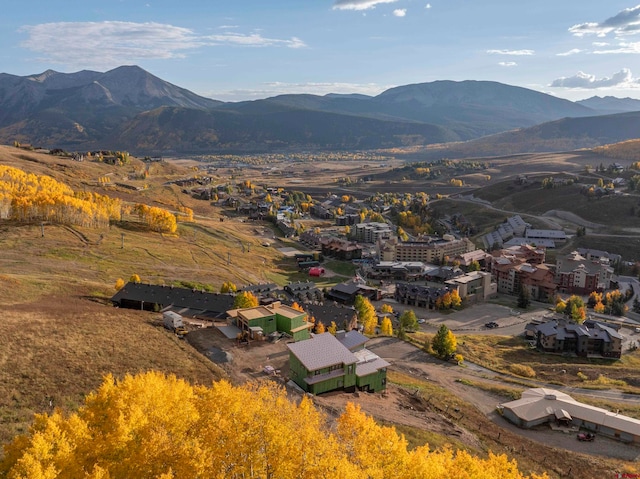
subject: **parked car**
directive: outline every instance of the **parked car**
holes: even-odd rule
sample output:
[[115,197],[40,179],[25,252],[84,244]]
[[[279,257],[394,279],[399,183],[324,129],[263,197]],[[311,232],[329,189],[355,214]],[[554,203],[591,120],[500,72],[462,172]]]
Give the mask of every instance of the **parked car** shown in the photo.
[[590,442],[594,441],[595,437],[595,434],[591,433],[578,433],[577,435],[577,439],[580,441],[585,441]]
[[485,323],[485,327],[489,329],[497,328],[499,326],[498,323],[494,322],[487,322],[489,323]]

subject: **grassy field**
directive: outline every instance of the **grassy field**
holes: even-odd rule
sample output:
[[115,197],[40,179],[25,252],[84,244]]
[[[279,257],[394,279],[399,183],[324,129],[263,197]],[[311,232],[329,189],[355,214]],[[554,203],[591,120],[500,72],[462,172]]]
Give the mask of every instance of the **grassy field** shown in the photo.
[[468,360],[493,370],[513,375],[510,365],[519,364],[530,366],[535,371],[535,379],[545,383],[568,385],[576,387],[599,389],[617,389],[630,393],[640,394],[640,379],[637,375],[637,371],[640,366],[640,351],[625,352],[621,360],[616,361],[559,356],[541,353],[528,347],[528,343],[520,338],[489,335],[459,335],[458,340],[458,351]]

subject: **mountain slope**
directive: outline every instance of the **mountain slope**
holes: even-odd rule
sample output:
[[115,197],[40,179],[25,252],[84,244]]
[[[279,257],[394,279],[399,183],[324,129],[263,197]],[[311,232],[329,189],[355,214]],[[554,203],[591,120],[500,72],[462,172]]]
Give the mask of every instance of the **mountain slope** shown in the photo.
[[210,108],[220,103],[200,96],[164,81],[135,66],[124,66],[104,73],[85,71],[69,74],[60,73],[49,70],[41,74],[24,77],[4,74],[0,75],[0,140],[7,143],[16,140],[49,146],[76,146],[85,142],[97,146],[123,122],[142,112],[162,106],[176,106],[194,108]]
[[144,151],[149,152],[178,151],[192,153],[200,153],[210,151],[260,151],[283,148],[360,149],[383,148],[455,141],[459,139],[454,133],[445,128],[429,124],[391,121],[310,110],[280,108],[260,114],[215,109],[208,111],[166,107],[141,114],[125,125],[117,134],[117,140],[125,149],[135,152]]
[[629,98],[620,98],[609,96],[604,97],[594,96],[587,99],[575,102],[577,103],[602,113],[610,114],[636,111],[640,111],[640,100]]
[[488,81],[440,81],[402,86],[390,89],[374,97],[363,95],[283,95],[256,101],[225,103],[203,97],[164,81],[135,66],[122,66],[107,72],[83,71],[68,74],[49,71],[25,77],[0,73],[0,142],[10,143],[15,140],[49,148],[58,147],[70,149],[128,149],[139,154],[163,151],[186,152],[229,149],[257,151],[278,148],[323,148],[330,149],[396,147],[468,140],[566,117],[582,117],[598,114],[590,108],[535,91]]
[[640,111],[608,115],[578,118],[567,118],[545,123],[528,128],[498,134],[463,143],[454,144],[426,154],[431,158],[495,156],[523,153],[567,151],[584,148],[591,148],[602,145],[619,142],[640,137]]

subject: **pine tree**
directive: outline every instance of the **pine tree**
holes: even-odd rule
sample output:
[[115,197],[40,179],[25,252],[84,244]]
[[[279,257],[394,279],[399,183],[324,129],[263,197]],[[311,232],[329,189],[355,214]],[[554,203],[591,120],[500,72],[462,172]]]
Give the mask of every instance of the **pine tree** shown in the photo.
[[523,285],[521,285],[518,297],[517,306],[522,309],[527,309],[531,302],[529,290]]

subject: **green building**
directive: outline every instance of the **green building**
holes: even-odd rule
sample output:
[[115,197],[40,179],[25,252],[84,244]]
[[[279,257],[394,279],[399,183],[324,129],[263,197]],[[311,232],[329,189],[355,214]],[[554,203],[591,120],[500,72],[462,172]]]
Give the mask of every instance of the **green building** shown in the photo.
[[320,335],[313,335],[311,339],[287,345],[290,352],[290,378],[304,390],[313,394],[320,394],[329,391],[343,389],[347,391],[363,390],[372,392],[386,389],[386,369],[390,364],[364,347],[367,338],[356,331],[345,332],[340,330],[335,336],[328,332]]
[[296,341],[306,340],[310,337],[309,331],[313,325],[306,321],[306,313],[294,309],[279,302],[275,302],[271,305],[240,309],[231,310],[226,313],[235,320],[235,325],[243,331],[248,331],[252,339],[256,339],[260,336],[266,336],[277,331],[284,333],[290,336]]

